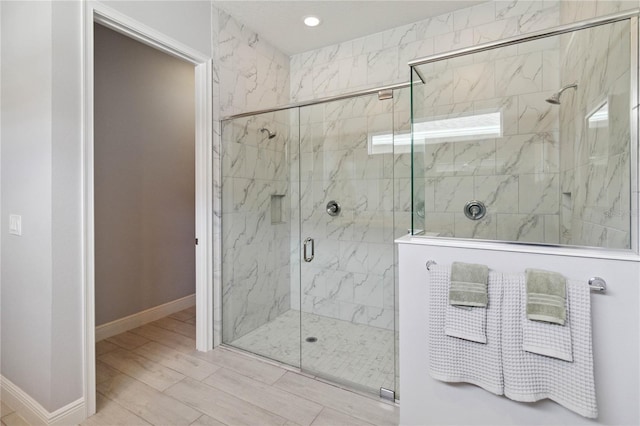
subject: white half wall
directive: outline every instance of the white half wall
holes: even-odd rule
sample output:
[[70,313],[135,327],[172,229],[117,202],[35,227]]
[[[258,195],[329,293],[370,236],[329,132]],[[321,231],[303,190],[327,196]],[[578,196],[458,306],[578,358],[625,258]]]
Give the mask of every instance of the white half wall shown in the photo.
[[[639,344],[640,320],[638,312],[640,264],[637,257],[628,256],[628,260],[602,259],[576,254],[570,256],[553,253],[529,253],[495,248],[499,244],[475,244],[467,243],[467,247],[453,247],[431,242],[424,238],[403,237],[399,245],[400,304],[400,391],[402,400],[401,425],[557,425],[599,424],[604,425],[640,425],[640,409],[637,403],[640,399]],[[474,385],[444,383],[434,379],[428,374],[429,350],[427,343],[428,311],[427,295],[428,275],[425,264],[428,259],[443,265],[450,264],[454,261],[485,264],[495,271],[510,273],[520,272],[532,267],[560,272],[568,278],[586,281],[592,276],[601,276],[609,285],[605,294],[592,294],[592,322],[595,378],[599,416],[597,420],[586,419],[549,400],[532,403],[515,402],[504,397],[494,395]],[[568,252],[572,249],[559,249]]]

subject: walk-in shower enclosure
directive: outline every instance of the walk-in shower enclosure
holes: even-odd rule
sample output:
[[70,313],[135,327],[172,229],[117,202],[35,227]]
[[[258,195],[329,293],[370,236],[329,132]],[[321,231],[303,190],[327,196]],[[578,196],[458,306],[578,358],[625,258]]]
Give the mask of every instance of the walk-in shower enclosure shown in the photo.
[[394,89],[370,92],[255,114],[246,114],[222,121],[222,342],[299,368],[309,373],[368,392],[379,393],[381,388],[396,391],[396,292],[394,239],[407,233],[410,222],[410,140],[394,152],[393,133],[410,129],[409,85],[400,85]]
[[375,91],[235,116],[222,122],[222,343],[264,356],[345,385],[376,393],[382,388],[397,392],[397,281],[394,239],[409,233],[433,237],[496,240],[527,244],[586,246],[622,250],[637,249],[637,228],[631,212],[637,212],[637,106],[638,99],[637,18],[632,14],[553,29],[410,62],[411,84],[386,91]]

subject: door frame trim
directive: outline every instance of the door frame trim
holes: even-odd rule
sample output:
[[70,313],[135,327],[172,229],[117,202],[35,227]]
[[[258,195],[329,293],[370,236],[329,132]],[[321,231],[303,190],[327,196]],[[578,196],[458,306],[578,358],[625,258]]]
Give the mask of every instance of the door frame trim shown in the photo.
[[96,412],[95,344],[95,242],[94,197],[94,39],[93,23],[98,23],[129,37],[194,65],[195,73],[195,225],[195,235],[199,242],[196,246],[196,349],[202,351],[212,350],[213,346],[213,202],[212,134],[213,130],[212,105],[212,61],[209,56],[191,48],[123,14],[95,1],[83,2],[83,53],[82,76],[83,83],[82,176],[82,230],[83,346],[83,390],[87,418]]

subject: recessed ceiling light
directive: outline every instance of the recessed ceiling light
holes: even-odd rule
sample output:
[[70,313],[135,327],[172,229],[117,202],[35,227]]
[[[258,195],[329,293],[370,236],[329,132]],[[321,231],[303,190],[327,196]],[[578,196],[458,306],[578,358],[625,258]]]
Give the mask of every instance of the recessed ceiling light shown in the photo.
[[306,26],[313,27],[317,26],[320,24],[320,20],[318,17],[314,16],[308,16],[304,18],[304,23]]

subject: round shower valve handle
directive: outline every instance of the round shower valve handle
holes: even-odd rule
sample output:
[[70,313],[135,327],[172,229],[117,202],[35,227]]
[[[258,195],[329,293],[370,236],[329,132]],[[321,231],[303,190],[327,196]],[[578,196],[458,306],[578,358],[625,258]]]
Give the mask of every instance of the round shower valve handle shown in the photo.
[[467,203],[464,208],[464,212],[467,218],[474,220],[478,220],[485,216],[486,212],[486,206],[481,201],[473,200]]
[[327,203],[326,208],[327,213],[331,216],[336,216],[340,213],[341,209],[341,207],[339,203],[335,201],[332,200]]

